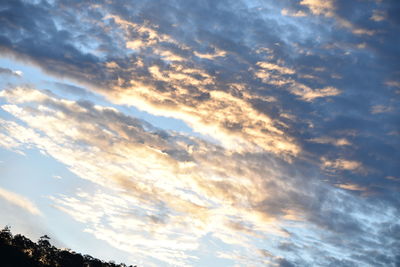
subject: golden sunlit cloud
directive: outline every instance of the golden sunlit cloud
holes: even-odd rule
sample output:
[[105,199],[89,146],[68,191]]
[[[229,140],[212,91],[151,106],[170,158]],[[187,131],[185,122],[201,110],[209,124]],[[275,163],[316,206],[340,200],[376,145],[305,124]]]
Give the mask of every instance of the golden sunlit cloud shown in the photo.
[[333,161],[323,158],[322,161],[322,165],[324,168],[336,170],[343,170],[356,171],[361,169],[362,165],[360,162],[352,160],[341,159],[333,160]]
[[[196,138],[169,133],[162,135],[142,127],[141,122],[120,113],[112,108],[86,104],[58,98],[34,89],[19,87],[12,90],[2,91],[1,95],[11,103],[1,107],[25,123],[27,127],[11,123],[3,129],[17,144],[34,146],[63,163],[78,176],[101,186],[110,192],[101,192],[91,195],[80,191],[76,197],[58,196],[51,197],[57,209],[68,214],[80,222],[91,225],[87,231],[121,249],[149,256],[154,255],[154,248],[160,252],[159,259],[180,266],[190,257],[185,251],[195,250],[200,246],[199,240],[210,232],[213,236],[228,245],[243,248],[250,246],[252,238],[272,236],[279,238],[290,238],[289,234],[283,228],[286,222],[294,223],[303,221],[301,209],[287,209],[285,205],[274,205],[276,197],[289,202],[291,190],[297,190],[290,180],[282,178],[281,167],[271,158],[258,159],[256,155],[250,158],[229,151]],[[225,101],[237,101],[226,96],[217,95],[211,97]],[[343,168],[352,169],[348,162],[343,162]],[[267,124],[269,119],[260,117]],[[248,254],[245,259],[250,260],[252,256]],[[246,107],[241,103],[242,109]]]

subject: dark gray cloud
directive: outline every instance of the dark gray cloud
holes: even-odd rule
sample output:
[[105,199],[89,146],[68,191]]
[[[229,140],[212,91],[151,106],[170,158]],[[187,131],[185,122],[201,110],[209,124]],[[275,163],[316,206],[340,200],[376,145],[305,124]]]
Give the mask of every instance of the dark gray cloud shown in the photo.
[[296,265],[285,259],[280,259],[279,262],[279,267],[295,267]]

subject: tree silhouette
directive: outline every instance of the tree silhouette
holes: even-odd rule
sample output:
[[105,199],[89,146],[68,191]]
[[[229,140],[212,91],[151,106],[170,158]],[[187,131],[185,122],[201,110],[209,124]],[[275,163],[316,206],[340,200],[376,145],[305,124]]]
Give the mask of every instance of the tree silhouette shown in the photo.
[[[116,264],[112,261],[108,262],[104,262],[89,255],[83,255],[69,250],[59,249],[51,245],[50,238],[46,235],[40,237],[37,243],[34,242],[19,233],[13,236],[9,226],[7,226],[0,231],[0,266],[3,267],[127,267],[124,263]],[[128,267],[137,267],[135,266],[129,265]]]

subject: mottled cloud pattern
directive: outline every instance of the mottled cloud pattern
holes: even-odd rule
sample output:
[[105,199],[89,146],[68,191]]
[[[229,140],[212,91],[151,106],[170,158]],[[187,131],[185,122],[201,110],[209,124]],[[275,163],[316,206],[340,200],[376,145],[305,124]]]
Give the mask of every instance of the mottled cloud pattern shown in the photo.
[[[85,225],[85,231],[121,250],[128,252],[155,266],[189,266],[200,264],[204,257],[224,260],[233,266],[395,266],[399,265],[400,149],[400,118],[399,114],[400,78],[399,20],[395,13],[400,9],[398,1],[328,1],[314,0],[292,1],[147,1],[59,1],[3,1],[0,5],[0,54],[35,66],[60,80],[45,87],[23,83],[23,73],[4,66],[0,68],[0,76],[15,77],[1,88],[1,111],[8,116],[0,119],[0,147],[20,153],[32,147],[66,165],[76,175],[98,186],[98,191],[90,193],[77,189],[75,195],[59,194],[48,196],[55,207]],[[163,130],[123,111],[133,107],[155,115],[183,120],[196,134]],[[110,105],[100,104],[90,98],[96,94],[102,96]],[[65,95],[75,94],[80,100],[69,99]],[[76,86],[65,84],[64,80],[72,81]]]

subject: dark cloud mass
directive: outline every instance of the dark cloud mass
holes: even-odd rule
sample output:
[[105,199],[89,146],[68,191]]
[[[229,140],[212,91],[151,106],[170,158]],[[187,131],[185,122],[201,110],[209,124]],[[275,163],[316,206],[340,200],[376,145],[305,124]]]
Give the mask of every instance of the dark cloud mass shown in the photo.
[[[301,233],[286,224],[279,232],[289,237],[274,244],[273,249],[258,247],[262,259],[255,265],[288,266],[399,266],[400,170],[400,38],[399,1],[359,1],[332,0],[272,1],[196,0],[153,1],[32,1],[10,0],[0,2],[0,54],[38,66],[48,74],[71,80],[83,88],[63,82],[52,83],[61,91],[86,98],[97,92],[116,105],[133,106],[151,113],[183,120],[195,131],[216,138],[217,144],[175,132],[167,132],[111,108],[104,108],[83,100],[68,105],[57,95],[25,88],[3,90],[1,96],[12,103],[4,109],[38,131],[46,133],[38,118],[46,120],[45,113],[57,117],[59,111],[77,131],[62,139],[73,150],[78,143],[85,147],[80,153],[90,155],[96,151],[122,169],[130,169],[125,159],[131,148],[147,150],[149,146],[159,162],[171,165],[172,173],[185,177],[184,165],[199,174],[183,186],[182,195],[195,185],[194,195],[202,194],[211,201],[241,210],[250,209],[269,222],[274,218],[301,221],[306,227]],[[179,209],[178,197],[151,184],[134,184],[130,178],[110,171],[114,181],[144,202],[153,201],[158,213],[146,216],[159,225],[167,224],[179,216],[173,212],[193,212]],[[229,214],[233,222],[226,227],[259,239],[267,239],[253,217],[244,222]],[[85,178],[103,185],[107,183],[96,176],[97,172],[70,159],[64,163]],[[20,75],[7,68],[0,68],[0,75]],[[12,135],[13,125],[5,123],[1,131]],[[53,140],[61,133],[53,130],[47,137]],[[132,176],[142,177],[142,169],[134,169]],[[68,208],[68,200],[59,200],[60,207]],[[52,146],[49,153],[63,162]],[[223,180],[203,178],[209,176],[222,176]],[[231,177],[245,180],[243,187]],[[33,123],[29,116],[37,116],[38,124]],[[24,94],[32,95],[32,99],[24,100]],[[15,138],[14,142],[25,143],[22,139]],[[33,139],[28,142],[42,147]],[[97,227],[96,222],[84,221]]]

